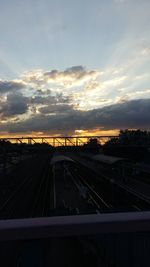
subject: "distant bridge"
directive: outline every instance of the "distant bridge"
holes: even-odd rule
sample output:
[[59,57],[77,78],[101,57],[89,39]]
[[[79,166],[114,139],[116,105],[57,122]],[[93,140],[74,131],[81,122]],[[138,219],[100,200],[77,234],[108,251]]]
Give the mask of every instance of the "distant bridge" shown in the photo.
[[25,143],[29,144],[40,143],[46,143],[51,145],[55,147],[60,146],[81,146],[85,144],[91,139],[95,139],[95,138],[102,144],[103,144],[107,141],[113,138],[117,138],[119,136],[110,136],[106,135],[108,136],[63,136],[59,137],[53,136],[38,136],[26,137],[28,136],[22,137],[14,137],[0,138],[0,141],[9,141],[12,143]]

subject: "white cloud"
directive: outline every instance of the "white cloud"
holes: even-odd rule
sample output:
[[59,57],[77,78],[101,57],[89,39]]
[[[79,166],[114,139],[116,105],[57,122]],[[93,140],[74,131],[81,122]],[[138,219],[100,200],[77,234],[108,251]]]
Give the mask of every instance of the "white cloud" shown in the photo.
[[110,87],[121,86],[119,85],[123,84],[123,82],[129,77],[125,76],[120,76],[122,77],[118,77],[108,80],[107,80],[102,83],[102,87],[105,88]]
[[146,89],[148,90],[144,90],[132,92],[125,94],[129,97],[133,97],[135,99],[138,97],[136,96],[141,96],[142,95],[146,97],[147,97],[147,94],[149,98],[150,96],[150,89]]
[[150,55],[150,47],[146,47],[142,49],[141,53],[143,56]]
[[30,72],[24,73],[23,78],[24,82],[25,82],[34,86],[42,86],[43,84],[46,85],[56,85],[61,87],[65,87],[65,89],[74,87],[75,86],[80,86],[86,82],[97,78],[100,74],[100,72],[95,70],[89,71],[85,70],[82,66],[76,66],[69,68],[64,71],[53,70],[48,72],[45,72],[41,70],[35,70]]

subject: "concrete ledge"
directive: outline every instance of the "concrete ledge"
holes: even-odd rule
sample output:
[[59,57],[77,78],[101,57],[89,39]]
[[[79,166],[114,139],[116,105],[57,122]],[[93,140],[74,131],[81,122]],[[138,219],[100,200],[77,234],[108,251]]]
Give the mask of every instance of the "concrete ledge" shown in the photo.
[[127,213],[113,213],[109,214],[87,215],[66,216],[56,217],[35,218],[25,219],[1,220],[0,223],[0,241],[9,240],[17,240],[34,239],[54,237],[76,236],[79,235],[91,235],[113,233],[138,232],[150,231],[150,212],[131,212]]

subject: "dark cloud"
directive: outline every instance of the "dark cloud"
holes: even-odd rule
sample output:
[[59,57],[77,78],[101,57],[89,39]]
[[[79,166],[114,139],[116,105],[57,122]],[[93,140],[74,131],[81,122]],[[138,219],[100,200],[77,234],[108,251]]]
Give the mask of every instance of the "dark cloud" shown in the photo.
[[43,105],[56,103],[56,98],[53,96],[44,97],[42,96],[37,96],[33,97],[30,99],[30,103],[33,104],[37,105],[42,104],[43,104]]
[[23,94],[19,94],[13,93],[15,94],[8,94],[6,100],[0,103],[0,115],[2,118],[11,117],[16,115],[20,115],[26,113],[28,109],[28,98],[22,95]]
[[73,72],[84,72],[85,70],[85,68],[81,65],[77,66],[73,66],[69,68],[66,69],[65,72],[70,72],[68,73]]
[[33,104],[37,105],[41,104],[46,105],[61,104],[70,103],[71,99],[69,96],[66,96],[66,97],[61,94],[56,94],[55,96],[51,95],[47,96],[40,96],[42,95],[35,96],[30,98],[30,103]]
[[89,127],[97,126],[97,127],[101,125],[102,126],[106,129],[121,128],[149,128],[150,123],[150,99],[138,99],[140,100],[136,100],[128,101],[114,105],[113,105],[96,110],[95,110],[88,112],[89,118]]
[[64,71],[61,71],[63,72],[57,70],[53,70],[49,72],[45,72],[44,75],[44,76],[48,76],[50,78],[54,79],[61,75],[67,76],[71,74],[72,74],[76,73],[74,74],[82,73],[82,74],[86,73],[86,71],[84,67],[82,66],[74,66],[70,68],[68,68]]
[[3,94],[14,91],[19,90],[25,87],[23,83],[22,82],[8,81],[0,81],[0,94]]
[[46,95],[45,96],[51,95],[51,90],[49,89],[45,89],[44,91],[40,89],[37,89],[36,92],[38,95],[44,95],[42,96]]
[[53,113],[57,114],[58,113],[62,113],[60,114],[65,113],[63,114],[71,112],[73,110],[73,106],[72,105],[60,104],[54,104],[56,105],[51,105],[39,108],[39,112],[43,114],[48,114]]
[[54,80],[59,72],[56,70],[51,70],[50,72],[46,72],[45,71],[44,76],[48,76],[54,78]]
[[85,111],[71,110],[70,112],[53,115],[38,114],[32,117],[23,122],[9,123],[6,125],[1,125],[1,131],[5,131],[17,133],[21,132],[25,133],[35,131],[41,131],[47,133],[59,133],[63,134],[68,132],[72,132],[78,129],[87,129],[91,130],[95,128],[103,128],[103,130],[111,129],[130,128],[141,128],[148,129],[150,124],[150,99],[140,99],[117,104],[98,109],[93,110],[89,111]]
[[[6,124],[8,125],[2,125],[1,130],[3,131],[7,131],[11,133],[14,133],[25,132],[23,133],[35,131],[53,132],[57,132],[63,133],[69,130],[75,129],[75,125],[79,126],[80,122],[79,123],[80,114],[83,112],[75,111],[70,113],[72,114],[66,113],[68,114],[60,114],[52,115],[36,114],[34,117],[30,118],[23,122],[9,123]],[[80,128],[82,125],[82,121],[81,119],[81,123]]]

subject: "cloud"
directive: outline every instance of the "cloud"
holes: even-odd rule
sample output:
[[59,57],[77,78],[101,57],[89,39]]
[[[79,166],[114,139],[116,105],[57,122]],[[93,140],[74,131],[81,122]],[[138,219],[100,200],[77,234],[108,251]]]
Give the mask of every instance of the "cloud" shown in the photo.
[[96,71],[88,71],[82,66],[74,66],[70,68],[68,68],[64,71],[60,72],[62,71],[53,70],[50,72],[45,72],[44,75],[49,81],[52,80],[54,80],[59,81],[64,79],[69,81],[80,80],[87,78],[90,79],[88,78],[96,77],[99,73]]
[[[140,72],[133,76],[126,73],[124,73],[124,69],[111,68],[104,71],[98,71],[92,70],[88,71],[82,66],[74,66],[63,71],[53,70],[49,72],[41,70],[36,70],[28,72],[21,79],[10,81],[1,81],[2,91],[0,102],[0,116],[1,120],[0,127],[0,131],[5,131],[17,133],[45,132],[46,133],[68,133],[78,130],[93,130],[98,128],[103,129],[125,128],[132,127],[147,127],[148,123],[146,119],[148,112],[148,107],[146,108],[146,101],[149,101],[149,89],[148,85],[149,79],[148,73],[144,72]],[[144,108],[140,111],[140,107]]]
[[33,105],[41,105],[41,104],[43,105],[56,103],[57,101],[56,97],[54,96],[42,97],[44,96],[33,96],[35,97],[31,97],[30,100],[30,104]]
[[101,125],[105,129],[109,129],[116,128],[114,129],[127,128],[149,128],[149,124],[150,116],[149,117],[150,111],[150,99],[137,99],[139,100],[125,101],[125,100],[120,103],[106,107],[103,108],[98,110],[94,110],[90,112],[89,117],[91,114],[91,119],[92,117],[95,125],[96,126]]
[[142,49],[141,54],[145,56],[148,55],[150,55],[150,47],[146,47]]
[[63,113],[70,112],[73,108],[73,104],[71,104],[71,100],[69,97],[65,97],[61,94],[57,94],[54,96],[50,95],[46,97],[47,96],[35,96],[30,98],[29,102],[30,110],[33,114],[32,114],[34,117],[34,113],[49,114]]
[[124,83],[125,79],[126,81],[128,77],[126,76],[119,76],[121,77],[112,78],[114,79],[107,80],[102,83],[102,87],[106,88],[111,87],[115,87],[119,86]]
[[76,109],[85,111],[110,105],[110,104],[114,104],[121,98],[126,98],[130,100],[134,98],[132,94],[135,92],[135,96],[140,98],[140,94],[136,93],[139,90],[143,91],[142,98],[148,97],[148,93],[143,90],[148,90],[147,85],[149,82],[149,75],[143,71],[132,75],[126,74],[126,68],[119,68],[115,67],[109,68],[103,71],[91,70],[87,70],[82,66],[74,66],[63,71],[56,70],[46,71],[39,69],[27,72],[20,79],[8,82],[0,81],[4,88],[0,91],[4,92],[1,98],[7,95],[8,92],[18,92],[18,89],[24,87],[21,91],[24,96],[28,97],[29,101],[30,114],[39,109],[54,104],[62,104],[66,103],[73,106]]
[[142,90],[134,92],[133,92],[126,94],[127,96],[131,98],[132,97],[134,97],[134,99],[137,97],[139,97],[139,95],[145,95],[146,97],[147,94],[150,95],[150,89],[146,89],[148,90]]
[[65,87],[66,88],[70,88],[74,86],[79,86],[83,83],[87,81],[92,79],[96,79],[100,74],[100,72],[94,70],[90,71],[88,71],[82,66],[74,66],[72,67],[67,69],[63,71],[54,70],[45,72],[41,70],[35,70],[30,72],[24,73],[23,78],[24,82],[28,84],[31,84],[37,86],[37,85],[40,86],[44,84],[50,84],[54,85],[54,84]]
[[98,89],[101,88],[101,83],[96,81],[91,81],[87,83],[84,88],[86,91],[93,91]]
[[3,118],[9,118],[14,116],[23,114],[27,112],[28,108],[28,98],[23,96],[24,95],[20,94],[14,93],[15,94],[10,93],[9,95],[8,93],[6,100],[1,102],[0,105],[0,117]]
[[58,92],[56,95],[42,96],[38,95],[40,96],[34,96],[30,98],[31,104],[37,104],[35,105],[42,104],[59,104],[70,103],[71,99],[70,97],[65,96],[64,97],[62,93],[58,94]]
[[40,114],[36,114],[35,116],[25,120],[24,122],[14,122],[1,125],[1,131],[7,131],[10,133],[17,133],[22,132],[26,133],[37,132],[44,132],[49,134],[56,133],[66,134],[78,130],[83,130],[90,129],[88,130],[97,129],[101,129],[106,130],[113,129],[138,128],[149,129],[150,113],[150,99],[139,99],[141,100],[126,101],[113,105],[108,106],[103,108],[87,111],[71,110],[71,112],[59,113],[54,114],[56,115],[50,115]]
[[17,91],[25,87],[24,83],[21,81],[4,81],[0,80],[0,94],[5,94],[5,93]]
[[59,114],[63,115],[61,114],[71,113],[72,110],[73,112],[73,106],[71,105],[55,104],[51,105],[49,105],[48,107],[48,105],[44,107],[39,108],[39,112],[43,114]]

